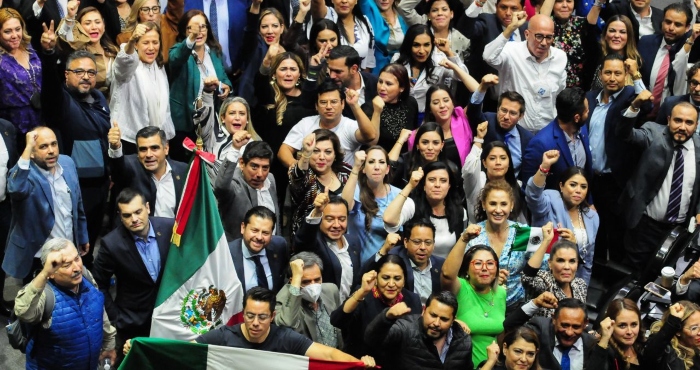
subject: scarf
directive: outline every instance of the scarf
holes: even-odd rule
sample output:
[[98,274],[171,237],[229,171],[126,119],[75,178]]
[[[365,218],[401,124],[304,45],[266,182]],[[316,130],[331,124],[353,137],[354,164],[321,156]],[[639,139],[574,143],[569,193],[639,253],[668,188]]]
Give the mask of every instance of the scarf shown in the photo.
[[372,288],[372,293],[373,297],[377,299],[385,305],[389,307],[392,307],[397,304],[402,302],[404,298],[402,293],[400,291],[396,297],[393,304],[389,301],[385,299],[383,295],[379,292],[378,288],[376,286]]

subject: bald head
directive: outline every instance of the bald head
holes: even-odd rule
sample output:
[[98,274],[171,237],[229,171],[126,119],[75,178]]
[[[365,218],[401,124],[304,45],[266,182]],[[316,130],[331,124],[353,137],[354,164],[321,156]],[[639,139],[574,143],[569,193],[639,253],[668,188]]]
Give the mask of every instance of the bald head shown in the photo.
[[[57,139],[55,133],[49,128],[41,126],[27,133],[27,149],[30,149],[30,158],[36,165],[45,170],[53,172],[55,169],[59,153]],[[27,153],[26,148],[24,153]]]
[[549,17],[538,14],[529,19],[528,28],[525,32],[528,49],[538,62],[541,62],[549,56],[550,48],[554,40],[554,21]]

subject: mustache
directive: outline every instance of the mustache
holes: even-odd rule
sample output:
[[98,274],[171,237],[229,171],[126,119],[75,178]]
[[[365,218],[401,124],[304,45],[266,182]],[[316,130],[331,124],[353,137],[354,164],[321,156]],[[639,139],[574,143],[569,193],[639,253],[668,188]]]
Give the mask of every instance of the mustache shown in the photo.
[[80,271],[78,271],[74,273],[71,276],[71,278],[76,278],[82,275],[82,272]]

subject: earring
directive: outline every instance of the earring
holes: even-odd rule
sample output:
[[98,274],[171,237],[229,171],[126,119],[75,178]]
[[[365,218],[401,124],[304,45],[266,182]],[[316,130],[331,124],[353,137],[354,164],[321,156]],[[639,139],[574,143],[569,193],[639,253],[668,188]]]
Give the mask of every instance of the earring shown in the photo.
[[276,77],[272,76],[274,77],[271,78],[270,85],[274,85],[276,82]]
[[298,79],[295,85],[296,87],[300,86],[300,82]]
[[469,280],[469,276],[467,273],[465,276],[466,280]]

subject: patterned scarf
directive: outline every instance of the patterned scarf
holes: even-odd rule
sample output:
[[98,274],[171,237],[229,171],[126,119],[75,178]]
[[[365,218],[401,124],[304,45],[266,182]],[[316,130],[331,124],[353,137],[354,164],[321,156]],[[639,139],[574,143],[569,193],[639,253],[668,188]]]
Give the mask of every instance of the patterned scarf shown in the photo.
[[372,291],[373,297],[379,300],[384,304],[389,307],[392,307],[397,304],[403,301],[404,297],[402,293],[400,291],[397,296],[394,300],[393,304],[389,301],[385,299],[383,295],[379,292],[378,288],[376,286],[371,289],[373,290]]

